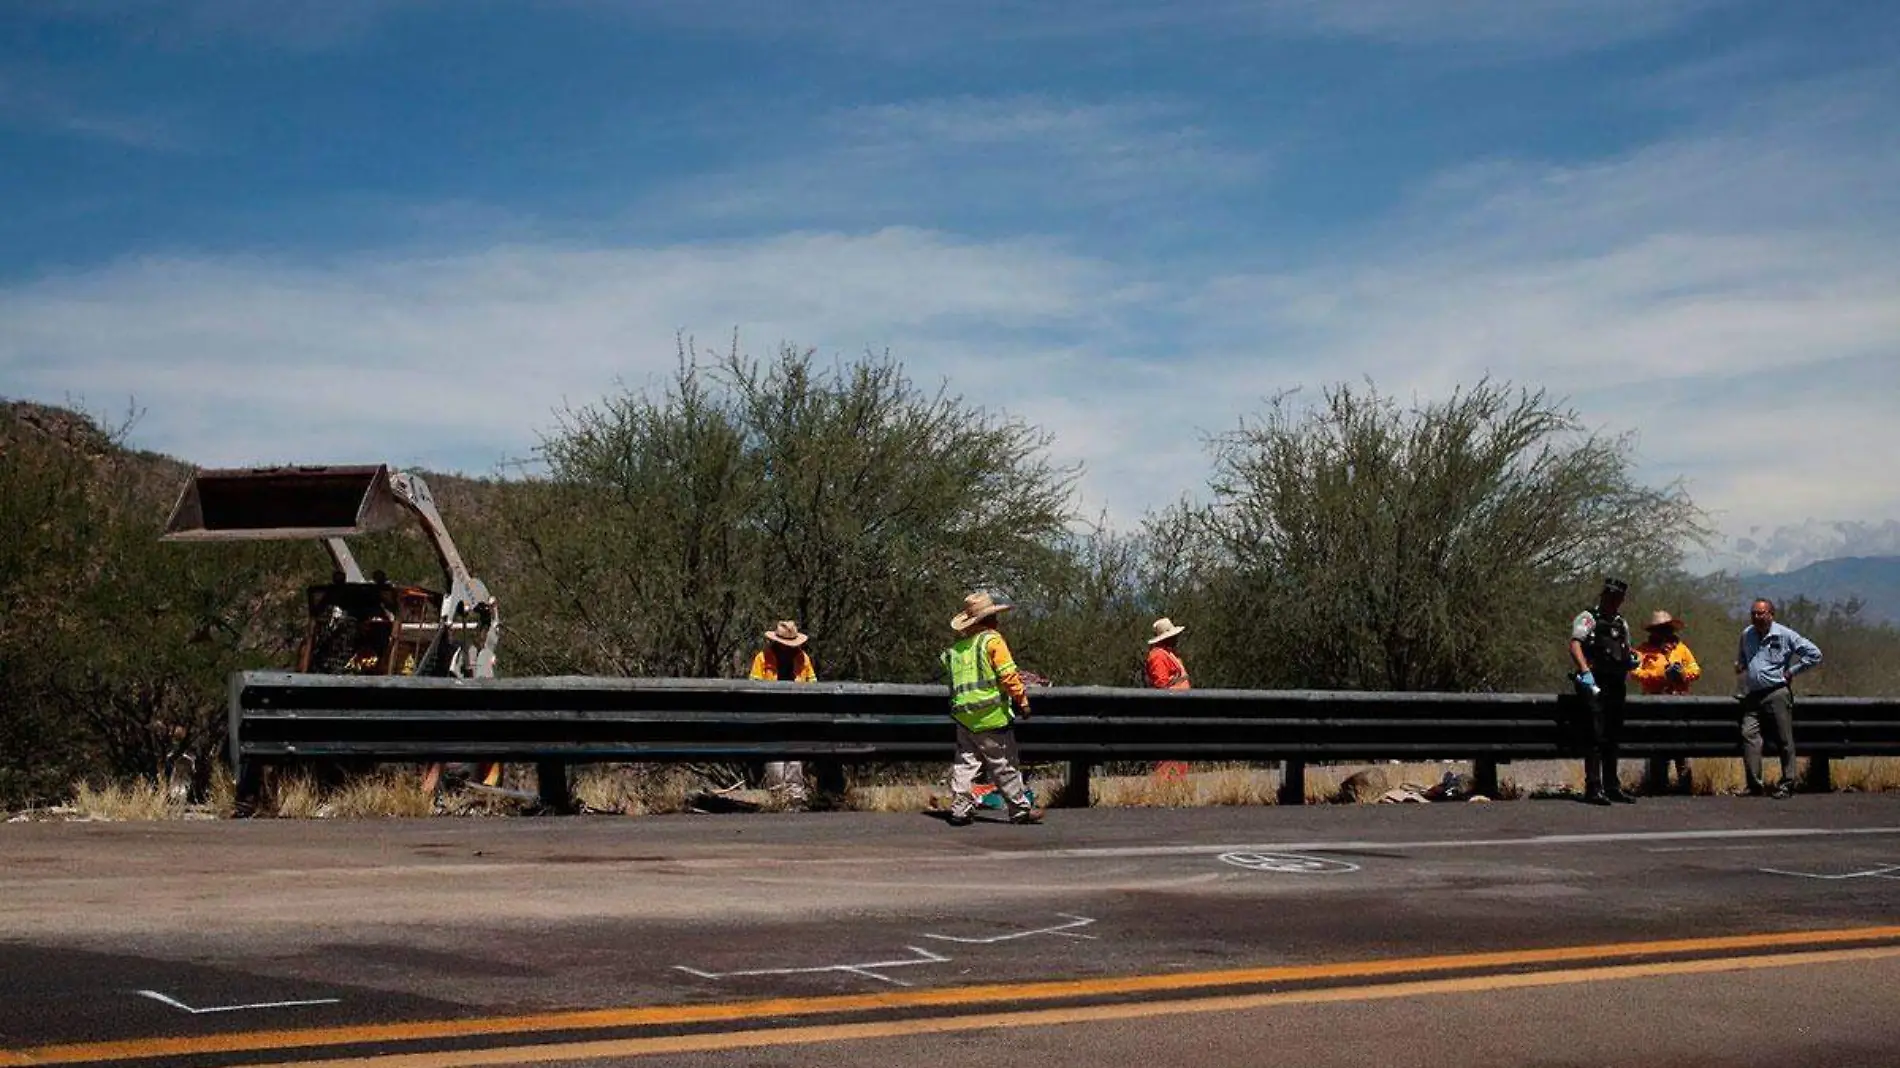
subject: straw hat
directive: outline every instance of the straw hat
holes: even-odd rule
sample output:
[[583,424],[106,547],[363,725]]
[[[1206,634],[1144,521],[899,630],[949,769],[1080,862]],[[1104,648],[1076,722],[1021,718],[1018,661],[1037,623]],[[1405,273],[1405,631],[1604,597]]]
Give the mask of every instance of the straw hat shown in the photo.
[[1671,629],[1680,629],[1683,624],[1681,620],[1677,619],[1665,610],[1656,610],[1651,616],[1645,628],[1647,630],[1654,630],[1666,628]]
[[953,617],[950,626],[957,631],[963,631],[984,619],[1010,609],[1012,606],[995,602],[988,592],[977,592],[969,595],[964,599],[962,612]]
[[1180,634],[1185,630],[1185,626],[1176,624],[1166,616],[1153,621],[1154,636],[1148,640],[1148,644],[1154,645]]
[[807,635],[799,631],[797,624],[793,621],[785,620],[777,623],[773,630],[765,633],[764,637],[769,641],[791,648],[796,648],[805,644],[808,639]]

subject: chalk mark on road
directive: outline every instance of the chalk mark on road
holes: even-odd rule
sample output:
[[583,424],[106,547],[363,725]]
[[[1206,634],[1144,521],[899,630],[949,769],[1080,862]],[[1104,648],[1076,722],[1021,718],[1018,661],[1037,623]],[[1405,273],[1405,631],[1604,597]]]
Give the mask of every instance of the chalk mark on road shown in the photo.
[[1242,851],[1222,853],[1217,859],[1229,864],[1255,871],[1286,874],[1344,874],[1360,870],[1360,866],[1351,862],[1289,853],[1273,853]]
[[216,1013],[331,1004],[341,1003],[339,998],[306,999],[216,1006],[195,1007],[156,991],[140,989],[136,994],[159,1002],[194,1015]]
[[758,969],[723,972],[709,972],[683,965],[675,965],[674,968],[700,978],[714,980],[731,978],[840,972],[858,975],[875,980],[900,986],[910,986],[907,982],[881,973],[883,969],[949,962],[952,958],[940,955],[922,947],[907,946],[917,957],[905,959],[798,968]]
[[1836,881],[1870,877],[1900,880],[1900,868],[1900,864],[1888,864],[1861,871],[1831,874],[1789,871],[1771,868],[1760,868],[1760,872],[1828,881]]
[[1076,933],[1074,929],[1094,924],[1097,920],[1073,914],[1056,913],[1072,922],[1059,925],[981,938],[971,938],[930,933],[922,934],[922,938],[962,944],[989,945],[1044,934],[1057,935],[1063,937],[1083,939],[1094,939],[1096,935]]

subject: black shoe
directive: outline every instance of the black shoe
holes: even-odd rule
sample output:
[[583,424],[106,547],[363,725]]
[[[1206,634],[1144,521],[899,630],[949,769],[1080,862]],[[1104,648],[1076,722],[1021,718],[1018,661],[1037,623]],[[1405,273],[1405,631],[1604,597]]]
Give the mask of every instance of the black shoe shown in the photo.
[[1780,800],[1784,800],[1792,797],[1795,792],[1793,784],[1788,782],[1783,782],[1775,788],[1769,796],[1773,799]]
[[1768,792],[1765,786],[1761,784],[1752,784],[1746,787],[1746,795],[1756,797],[1764,797],[1768,796]]
[[1606,791],[1605,794],[1609,801],[1622,804],[1633,804],[1637,803],[1637,798],[1620,789]]
[[955,827],[963,827],[970,826],[973,821],[972,817],[967,815],[948,815],[944,821],[949,825]]
[[1603,792],[1597,791],[1593,791],[1584,794],[1581,799],[1583,803],[1592,805],[1603,806],[1608,806],[1613,803]]
[[1026,825],[1039,824],[1043,821],[1044,811],[1038,807],[1032,807],[1015,813],[1008,818],[1012,824]]

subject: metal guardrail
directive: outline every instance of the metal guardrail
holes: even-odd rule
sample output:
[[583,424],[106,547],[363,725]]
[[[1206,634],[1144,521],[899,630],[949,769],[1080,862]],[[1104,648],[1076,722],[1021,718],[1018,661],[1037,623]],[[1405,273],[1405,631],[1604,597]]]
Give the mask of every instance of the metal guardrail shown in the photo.
[[[566,677],[467,679],[312,675],[281,672],[246,672],[233,676],[230,688],[231,755],[240,766],[318,759],[535,761],[547,781],[569,762],[801,759],[854,762],[948,759],[952,737],[944,687],[869,683],[782,684],[735,680]],[[1159,691],[1129,688],[1052,687],[1033,692],[1034,716],[1017,731],[1024,761],[1067,761],[1080,767],[1108,760],[1281,760],[1294,772],[1304,761],[1445,758],[1477,760],[1481,782],[1499,761],[1566,757],[1580,750],[1578,703],[1571,695],[1219,690]],[[1621,748],[1629,757],[1718,756],[1737,754],[1739,713],[1733,699],[1714,697],[1632,697]],[[1900,698],[1801,697],[1796,712],[1796,748],[1805,756],[1900,755]],[[565,771],[559,784],[543,783],[544,797],[565,799]]]

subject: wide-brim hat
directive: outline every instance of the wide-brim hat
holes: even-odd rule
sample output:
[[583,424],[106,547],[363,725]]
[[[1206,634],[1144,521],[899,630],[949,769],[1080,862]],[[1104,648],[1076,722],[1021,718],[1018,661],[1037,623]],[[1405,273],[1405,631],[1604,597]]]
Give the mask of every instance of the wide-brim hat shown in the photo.
[[796,648],[806,643],[809,636],[799,631],[797,624],[793,621],[778,621],[773,630],[765,632],[764,636],[768,641],[792,648]]
[[1153,621],[1154,636],[1148,640],[1148,644],[1153,645],[1179,635],[1186,629],[1184,625],[1176,624],[1166,616]]
[[1684,623],[1666,611],[1656,610],[1651,616],[1645,628],[1647,630],[1669,629],[1673,630],[1680,629]]
[[962,631],[983,620],[1004,611],[1010,610],[1012,606],[1005,603],[997,603],[988,592],[971,593],[964,599],[963,610],[951,619],[952,630]]

